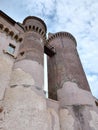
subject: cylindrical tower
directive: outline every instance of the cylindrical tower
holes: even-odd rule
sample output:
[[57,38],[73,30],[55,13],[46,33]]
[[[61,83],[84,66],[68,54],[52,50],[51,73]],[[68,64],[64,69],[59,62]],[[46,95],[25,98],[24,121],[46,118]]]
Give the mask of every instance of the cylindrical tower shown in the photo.
[[[14,75],[12,77],[11,86],[18,84],[21,85],[26,85],[24,86],[31,85],[35,87],[35,88],[39,90],[43,90],[44,82],[44,70],[43,65],[44,59],[43,61],[44,55],[44,44],[46,36],[46,27],[45,23],[39,18],[30,16],[23,21],[23,25],[24,29],[25,30],[23,43],[21,44],[19,49],[19,53],[14,66]],[[27,77],[23,77],[22,72],[30,75],[33,78]],[[18,73],[19,75],[18,77],[17,75]],[[16,75],[17,77],[13,77]],[[30,80],[31,78],[31,82]]]
[[91,94],[89,86],[84,72],[80,61],[78,53],[76,47],[76,41],[74,37],[69,33],[65,32],[59,32],[55,34],[49,34],[49,38],[47,42],[47,46],[51,46],[55,48],[56,53],[54,56],[50,57],[48,57],[48,66],[49,88],[49,97],[53,99],[57,99],[59,102],[60,106],[59,110],[60,128],[62,130],[68,129],[77,130],[92,130],[90,122],[91,122],[91,118],[89,117],[93,106],[94,107],[95,107],[94,100]]
[[[57,90],[61,89],[64,85],[66,83],[69,81],[77,84],[80,89],[90,91],[90,89],[84,72],[80,61],[78,53],[76,47],[76,41],[74,37],[69,33],[65,32],[60,32],[53,34],[49,34],[49,39],[47,40],[47,44],[55,48],[56,54],[52,57],[48,57],[48,68],[49,86],[49,97],[53,99],[56,99],[57,97]],[[61,101],[61,95],[58,94],[58,99],[59,97]],[[68,95],[64,95],[67,96],[67,100],[68,99]],[[64,94],[64,92],[62,93]]]
[[44,60],[43,61],[44,55],[44,45],[46,34],[46,26],[44,22],[40,19],[36,17],[31,17],[31,16],[26,18],[23,22],[24,32],[24,39],[22,44],[20,44],[19,53],[14,65],[11,79],[10,86],[6,91],[5,98],[5,112],[6,110],[5,117],[5,121],[4,128],[8,130],[30,130],[34,129],[39,130],[39,129],[46,130],[50,130],[49,126],[50,127],[47,109],[46,99],[45,98],[43,89],[44,83],[44,68],[43,64]]

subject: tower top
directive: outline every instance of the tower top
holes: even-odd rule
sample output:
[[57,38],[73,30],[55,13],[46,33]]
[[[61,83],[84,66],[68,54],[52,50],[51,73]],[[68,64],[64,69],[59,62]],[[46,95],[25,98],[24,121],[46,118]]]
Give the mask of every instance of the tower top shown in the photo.
[[39,25],[39,27],[44,29],[45,31],[46,32],[47,32],[47,28],[45,22],[41,19],[37,17],[33,16],[29,16],[25,18],[23,22],[23,25],[32,24]]
[[58,32],[56,33],[52,34],[54,33],[49,33],[48,36],[47,44],[52,40],[59,37],[67,37],[73,41],[74,41],[74,42],[76,45],[77,47],[77,43],[76,40],[72,34],[68,32]]

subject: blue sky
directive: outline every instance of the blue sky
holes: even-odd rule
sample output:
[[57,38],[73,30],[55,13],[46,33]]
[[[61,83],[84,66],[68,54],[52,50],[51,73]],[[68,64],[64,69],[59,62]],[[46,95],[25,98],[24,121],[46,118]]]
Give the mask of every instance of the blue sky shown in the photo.
[[37,16],[43,19],[45,22],[48,28],[48,32],[52,32],[54,33],[60,31],[66,31],[72,33],[73,37],[74,35],[77,41],[77,47],[81,60],[84,69],[92,91],[93,95],[97,97],[98,99],[98,10],[98,0],[9,0],[11,1],[5,0],[0,0],[0,9],[3,11],[15,20],[19,22],[22,22],[25,17],[29,15],[33,16]]

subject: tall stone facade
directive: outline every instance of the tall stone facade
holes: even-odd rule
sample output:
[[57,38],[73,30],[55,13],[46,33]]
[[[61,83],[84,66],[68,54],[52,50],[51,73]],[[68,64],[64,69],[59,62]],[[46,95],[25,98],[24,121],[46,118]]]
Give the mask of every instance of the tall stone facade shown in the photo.
[[[24,19],[23,23],[19,23],[15,21],[7,15],[4,12],[0,11],[0,130],[98,130],[98,104],[96,100],[92,95],[84,72],[82,67],[76,47],[77,45],[75,38],[71,34],[67,32],[59,32],[54,34],[50,33],[46,39],[47,28],[43,20],[37,17],[31,16]],[[48,57],[48,86],[49,98],[46,98],[44,90],[44,53],[46,53]]]

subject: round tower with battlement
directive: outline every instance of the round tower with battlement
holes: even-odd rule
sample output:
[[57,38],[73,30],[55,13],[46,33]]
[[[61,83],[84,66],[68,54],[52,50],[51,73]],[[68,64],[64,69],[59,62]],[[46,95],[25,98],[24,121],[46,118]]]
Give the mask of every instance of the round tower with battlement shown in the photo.
[[[48,57],[48,75],[49,81],[48,79],[49,85],[49,97],[53,99],[57,99],[57,91],[62,88],[63,88],[64,84],[66,84],[68,82],[74,83],[78,85],[78,89],[79,88],[82,90],[90,91],[90,89],[84,72],[82,67],[78,53],[76,48],[77,44],[75,39],[70,33],[66,32],[60,32],[53,34],[49,34],[49,37],[47,41],[47,45],[49,45],[55,48],[56,54],[54,56],[50,57]],[[60,95],[58,93],[58,99],[60,98],[61,100],[61,96],[63,94],[65,93],[63,91],[61,95]],[[71,95],[70,96],[71,98]]]
[[[39,18],[32,16],[28,16],[30,17],[25,18],[23,22],[24,34],[24,39],[22,44],[20,44],[19,52],[16,60],[14,66],[14,72],[13,70],[14,75],[12,76],[11,85],[12,86],[19,84],[21,85],[28,86],[32,86],[38,90],[42,90],[43,92],[44,82],[44,70],[43,65],[44,59],[44,46],[46,38],[46,31],[47,31],[45,23]],[[22,73],[29,75],[28,77],[23,77]],[[16,74],[17,76],[16,81],[15,78]],[[17,75],[18,73],[19,75],[19,76]],[[30,79],[28,78],[31,77]]]
[[[54,48],[55,52],[54,56],[48,57],[48,79],[49,87],[48,85],[49,91],[49,98],[60,101],[59,102],[59,116],[60,126],[60,130],[85,130],[92,130],[92,128],[90,128],[91,124],[87,122],[91,121],[90,120],[89,114],[90,115],[91,106],[95,107],[94,101],[92,96],[90,90],[84,71],[82,67],[78,53],[76,47],[77,46],[75,38],[69,33],[65,32],[60,32],[53,34],[49,34],[49,37],[47,41],[47,46],[51,46]],[[98,128],[95,126],[94,126],[94,127]]]
[[18,55],[13,67],[13,71],[11,76],[10,87],[6,90],[5,103],[5,111],[9,114],[5,114],[5,126],[4,128],[8,130],[14,130],[12,129],[19,130],[30,130],[34,129],[39,130],[39,129],[46,130],[50,130],[49,117],[49,113],[47,109],[47,105],[44,92],[44,68],[43,64],[44,60],[44,46],[46,38],[46,26],[44,22],[39,18],[31,16],[29,16],[24,20],[22,25],[24,29],[24,36],[23,41],[20,45]]

